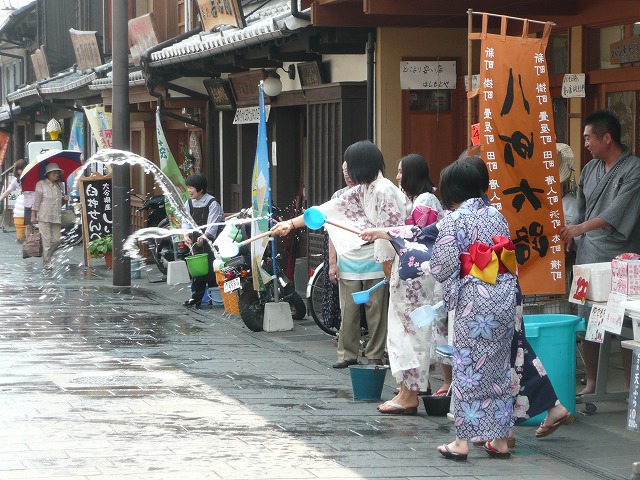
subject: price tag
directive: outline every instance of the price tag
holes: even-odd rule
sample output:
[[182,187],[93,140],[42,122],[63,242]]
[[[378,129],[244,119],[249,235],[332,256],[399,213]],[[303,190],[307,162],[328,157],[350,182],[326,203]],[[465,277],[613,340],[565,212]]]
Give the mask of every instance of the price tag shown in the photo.
[[224,293],[228,293],[232,292],[241,288],[241,281],[240,276],[236,278],[231,280],[224,283]]

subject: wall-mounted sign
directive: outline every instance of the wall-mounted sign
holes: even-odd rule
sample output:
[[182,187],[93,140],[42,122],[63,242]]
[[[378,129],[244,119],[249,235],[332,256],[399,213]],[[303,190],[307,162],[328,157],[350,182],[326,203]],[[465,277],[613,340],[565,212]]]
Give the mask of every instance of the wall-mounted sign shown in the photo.
[[35,51],[31,56],[31,60],[33,65],[35,76],[38,81],[46,79],[50,77],[48,63],[45,55],[44,46],[39,47],[41,48],[35,50]]
[[29,163],[36,161],[39,156],[46,153],[50,150],[57,149],[62,150],[63,147],[62,144],[59,140],[53,141],[37,141],[27,142],[27,158]]
[[221,25],[229,25],[241,28],[247,27],[240,0],[198,0],[198,5],[203,26],[203,30],[208,32]]
[[320,62],[316,61],[312,62],[308,62],[302,63],[297,64],[298,74],[300,81],[302,88],[312,86],[321,85],[324,83],[324,79],[322,73]]
[[562,91],[562,97],[565,98],[581,97],[585,97],[585,74],[583,73],[581,74],[565,74],[563,78]]
[[258,104],[258,88],[260,81],[265,79],[265,74],[264,70],[253,70],[229,75],[229,80],[238,106],[242,107],[249,106],[254,106]]
[[[471,79],[472,83],[471,91],[475,90],[479,88],[480,75],[478,74],[474,74]],[[465,91],[469,92],[468,85],[468,75],[465,75],[464,78]]]
[[[244,124],[259,123],[260,118],[259,113],[259,109],[258,105],[253,107],[248,107],[238,108],[234,117],[233,124]],[[271,105],[265,105],[266,121],[268,121]]]
[[158,44],[160,39],[153,13],[149,13],[139,17],[129,20],[128,24],[129,44],[129,48],[135,65],[140,65],[140,55],[149,48]]
[[233,110],[235,106],[229,84],[220,78],[211,78],[213,79],[208,79],[203,82],[211,100],[217,110]]
[[613,64],[631,63],[640,61],[640,35],[636,35],[610,44],[610,62]]
[[88,69],[102,65],[103,61],[97,38],[97,31],[80,31],[72,28],[69,30],[79,70],[84,71]]
[[400,73],[401,89],[417,90],[452,89],[456,89],[456,61],[403,61],[400,66]]

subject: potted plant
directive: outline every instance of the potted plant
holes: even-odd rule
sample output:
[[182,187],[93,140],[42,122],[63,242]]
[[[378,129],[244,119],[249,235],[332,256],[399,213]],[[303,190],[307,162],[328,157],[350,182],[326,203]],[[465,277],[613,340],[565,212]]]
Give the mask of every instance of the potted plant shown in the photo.
[[94,258],[104,257],[107,268],[112,268],[112,260],[113,238],[112,233],[107,235],[93,240],[88,243],[88,250],[90,255]]

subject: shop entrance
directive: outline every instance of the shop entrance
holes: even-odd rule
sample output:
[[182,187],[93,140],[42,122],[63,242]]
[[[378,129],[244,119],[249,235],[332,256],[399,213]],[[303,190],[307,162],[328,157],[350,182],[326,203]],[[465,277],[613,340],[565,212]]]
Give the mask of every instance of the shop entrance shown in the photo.
[[418,153],[424,156],[429,164],[431,181],[438,185],[441,170],[457,158],[462,149],[458,150],[457,145],[461,142],[456,141],[457,129],[456,118],[464,113],[458,111],[458,96],[455,90],[402,90],[402,156],[412,153]]

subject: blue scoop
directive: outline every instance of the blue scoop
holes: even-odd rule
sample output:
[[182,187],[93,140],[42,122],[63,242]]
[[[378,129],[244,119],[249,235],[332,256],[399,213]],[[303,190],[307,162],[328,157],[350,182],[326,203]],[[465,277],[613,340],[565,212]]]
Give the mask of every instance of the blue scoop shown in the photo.
[[434,321],[436,311],[443,306],[443,302],[441,301],[434,305],[424,305],[416,309],[410,313],[410,317],[415,326],[420,328],[428,325]]
[[356,304],[363,304],[368,302],[370,298],[370,293],[376,289],[388,283],[388,280],[385,279],[370,288],[366,290],[352,293],[352,298]]
[[326,223],[353,233],[359,236],[360,232],[348,226],[328,220],[322,211],[316,207],[311,207],[306,209],[303,215],[303,219],[306,226],[313,230],[319,229]]

